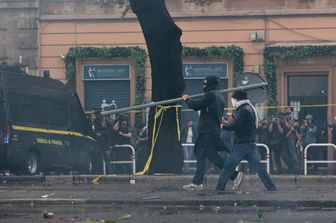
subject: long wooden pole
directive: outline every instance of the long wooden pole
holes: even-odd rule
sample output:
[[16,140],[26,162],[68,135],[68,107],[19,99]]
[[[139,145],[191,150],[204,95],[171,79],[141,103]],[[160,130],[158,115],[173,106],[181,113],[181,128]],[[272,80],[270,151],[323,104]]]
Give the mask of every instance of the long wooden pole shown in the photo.
[[[106,115],[115,114],[124,112],[132,110],[140,110],[148,107],[152,107],[162,105],[176,103],[182,101],[182,98],[173,98],[175,99],[170,99],[162,101],[146,103],[146,104],[139,105],[117,109],[109,111],[105,111],[101,112],[101,115],[105,116]],[[263,83],[254,84],[243,86],[232,88],[222,90],[218,91],[221,93],[225,93],[234,91],[239,90],[245,90],[257,88],[265,87],[268,85],[267,82],[261,82]],[[204,93],[200,93],[202,94],[198,94],[189,96],[191,98],[196,98],[200,97],[204,95]]]

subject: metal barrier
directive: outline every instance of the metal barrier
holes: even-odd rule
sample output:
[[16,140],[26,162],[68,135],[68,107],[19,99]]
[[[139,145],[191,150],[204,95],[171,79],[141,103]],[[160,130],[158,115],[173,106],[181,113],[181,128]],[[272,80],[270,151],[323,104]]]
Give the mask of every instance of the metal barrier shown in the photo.
[[[128,144],[123,144],[125,145],[115,145],[111,147],[111,149],[116,148],[130,148],[132,153],[131,158],[131,160],[129,161],[109,161],[110,164],[132,164],[132,172],[134,176],[136,172],[136,164],[135,155],[135,151],[134,147]],[[104,174],[106,174],[106,165],[104,165]]]
[[335,148],[333,149],[336,149],[336,145],[335,144],[327,143],[312,143],[307,145],[304,150],[304,175],[307,175],[307,164],[310,163],[336,163],[336,160],[307,160],[307,153],[309,148],[312,147],[316,147],[327,146],[328,149],[330,145],[331,146]]
[[[193,149],[193,148],[195,144],[193,143],[182,143],[182,147],[188,147],[188,149]],[[183,160],[184,163],[197,163],[197,161],[195,160]]]
[[[257,143],[256,146],[258,147],[262,147],[266,149],[266,159],[264,160],[260,160],[261,163],[265,163],[266,165],[266,169],[269,174],[270,172],[270,151],[269,147],[265,144]],[[240,162],[242,163],[249,163],[245,160],[244,160],[242,161]]]
[[[270,152],[269,147],[265,144],[257,143],[256,146],[258,147],[262,147],[266,149],[266,158],[265,160],[261,160],[260,159],[261,163],[266,163],[266,168],[268,173],[270,173]],[[185,147],[192,148],[194,145],[194,143],[182,143],[182,146]],[[184,160],[184,163],[195,163],[198,161],[194,160]],[[241,163],[247,163],[247,161],[246,160],[242,160]]]

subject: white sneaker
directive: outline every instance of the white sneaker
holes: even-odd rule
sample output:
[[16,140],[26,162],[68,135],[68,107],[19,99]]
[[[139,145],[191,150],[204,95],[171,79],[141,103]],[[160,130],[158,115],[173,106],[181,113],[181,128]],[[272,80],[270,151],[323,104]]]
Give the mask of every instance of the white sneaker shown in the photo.
[[192,183],[191,184],[185,185],[183,187],[184,190],[193,191],[199,191],[204,190],[204,188],[203,184],[199,184],[199,185]]
[[241,184],[243,175],[243,172],[239,172],[237,175],[236,179],[234,180],[234,184],[232,188],[232,190],[235,190],[239,188]]

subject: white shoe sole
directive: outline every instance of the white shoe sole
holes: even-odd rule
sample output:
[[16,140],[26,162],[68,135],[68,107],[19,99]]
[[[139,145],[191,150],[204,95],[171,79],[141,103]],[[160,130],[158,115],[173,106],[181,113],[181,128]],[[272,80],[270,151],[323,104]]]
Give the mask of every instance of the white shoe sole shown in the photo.
[[242,172],[239,172],[235,180],[234,179],[234,184],[232,188],[232,190],[236,190],[240,187],[242,182],[243,174]]
[[190,191],[201,191],[205,189],[203,188],[187,188],[183,187],[183,190]]

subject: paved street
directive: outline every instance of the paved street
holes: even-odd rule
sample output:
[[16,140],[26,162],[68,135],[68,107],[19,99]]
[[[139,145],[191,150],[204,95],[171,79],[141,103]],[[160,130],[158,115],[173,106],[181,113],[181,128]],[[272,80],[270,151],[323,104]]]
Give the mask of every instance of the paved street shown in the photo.
[[[182,185],[190,182],[192,177],[188,175],[184,176],[146,176],[142,177],[126,176],[111,176],[101,177],[96,185],[91,183],[95,176],[68,176],[34,177],[4,177],[0,178],[1,185],[0,192],[1,197],[0,222],[104,222],[104,220],[111,219],[117,222],[263,222],[336,222],[336,189],[335,185],[336,177],[330,176],[310,176],[306,177],[284,176],[272,176],[279,189],[277,192],[265,192],[256,175],[244,175],[242,186],[237,191],[222,195],[218,195],[214,191],[217,175],[208,175],[205,192],[188,192],[182,190]],[[43,212],[53,213],[52,218],[48,219],[43,218]],[[229,192],[232,185],[228,185]]]

